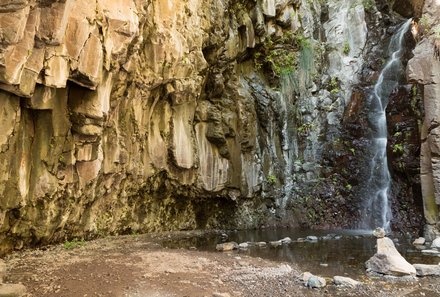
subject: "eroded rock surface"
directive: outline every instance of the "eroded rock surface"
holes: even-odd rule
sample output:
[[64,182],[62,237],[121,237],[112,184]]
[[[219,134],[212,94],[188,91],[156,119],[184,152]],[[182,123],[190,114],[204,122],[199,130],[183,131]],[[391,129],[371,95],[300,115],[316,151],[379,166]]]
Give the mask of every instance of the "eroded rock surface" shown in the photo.
[[341,150],[341,119],[352,96],[351,84],[359,81],[368,37],[367,16],[377,18],[381,29],[382,17],[375,7],[366,9],[364,1],[332,0],[263,1],[209,0],[171,1],[107,0],[17,1],[0,2],[0,253],[30,245],[61,241],[67,238],[174,229],[217,228],[241,228],[280,223],[336,226],[353,223],[357,207],[351,200],[352,177],[337,173],[356,153],[347,146]]

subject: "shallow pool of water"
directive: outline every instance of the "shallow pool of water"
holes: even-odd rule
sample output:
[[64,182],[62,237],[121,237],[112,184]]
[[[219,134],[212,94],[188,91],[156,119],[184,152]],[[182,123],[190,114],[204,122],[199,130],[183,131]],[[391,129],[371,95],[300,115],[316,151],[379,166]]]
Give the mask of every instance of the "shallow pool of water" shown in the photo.
[[[320,239],[316,242],[294,242],[276,247],[269,246],[263,247],[251,247],[246,250],[239,250],[232,252],[238,255],[243,254],[278,261],[295,263],[301,270],[330,277],[337,275],[343,275],[354,277],[365,275],[365,261],[376,253],[376,238],[372,236],[371,232],[355,230],[318,231],[314,230],[301,230],[282,228],[272,229],[250,230],[227,232],[228,238],[222,237],[220,233],[174,240],[164,241],[163,246],[170,248],[195,248],[199,250],[216,252],[215,248],[216,244],[226,241],[234,241],[238,243],[247,242],[266,242],[279,240],[289,236],[293,241],[313,235]],[[401,237],[390,237],[397,240],[396,247],[403,256],[411,263],[439,264],[440,257],[424,255],[411,244],[412,239]],[[323,239],[329,234],[335,234],[337,238]]]

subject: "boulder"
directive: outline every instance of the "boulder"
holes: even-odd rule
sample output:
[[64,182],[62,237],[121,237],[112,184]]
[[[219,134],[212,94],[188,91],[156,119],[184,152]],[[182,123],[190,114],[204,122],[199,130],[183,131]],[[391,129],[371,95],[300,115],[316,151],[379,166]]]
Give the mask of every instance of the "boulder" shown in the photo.
[[216,250],[219,251],[231,251],[239,248],[239,245],[235,242],[225,242],[227,243],[217,244],[216,246]]
[[349,287],[353,288],[358,286],[362,284],[361,282],[355,280],[348,277],[338,276],[334,276],[333,281],[336,286],[345,287]]
[[423,277],[424,276],[440,276],[440,265],[436,265],[418,264],[413,264],[413,265],[416,270],[416,275],[419,276]]
[[414,240],[413,245],[424,245],[426,241],[424,237],[420,237]]
[[24,285],[20,284],[1,284],[0,287],[0,297],[20,297],[25,295],[26,293],[26,288]]
[[390,239],[385,237],[383,238],[377,238],[377,253],[366,262],[367,270],[386,275],[401,276],[409,275],[413,276],[417,274],[415,268],[402,257],[395,247],[393,241]]

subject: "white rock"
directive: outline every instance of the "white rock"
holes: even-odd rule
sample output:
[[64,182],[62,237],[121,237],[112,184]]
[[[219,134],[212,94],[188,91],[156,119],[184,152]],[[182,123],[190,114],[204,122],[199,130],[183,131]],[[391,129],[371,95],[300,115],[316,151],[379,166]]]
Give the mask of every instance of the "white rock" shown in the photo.
[[266,242],[256,242],[256,245],[259,247],[266,247],[267,243],[266,245]]
[[440,249],[440,237],[438,237],[432,242],[431,247],[431,248],[435,248]]
[[417,276],[440,276],[440,265],[436,265],[418,264],[413,264],[414,268],[415,267],[417,274]]
[[361,282],[355,280],[348,277],[338,276],[334,276],[333,280],[335,285],[337,286],[346,287],[354,287],[358,286],[362,284]]
[[413,243],[413,245],[421,245],[425,244],[425,240],[426,241],[424,237],[418,237],[420,238],[415,239]]
[[249,244],[246,242],[242,243],[239,244],[239,249],[248,249],[249,248]]
[[270,245],[273,247],[277,247],[282,245],[282,243],[279,239],[278,241],[270,241],[269,244]]
[[228,293],[223,293],[215,292],[211,295],[214,297],[229,297],[232,296]]
[[306,240],[312,242],[317,242],[318,241],[318,237],[314,236],[308,236],[307,235]]
[[286,237],[280,240],[283,244],[289,244],[293,241],[292,240],[290,237]]
[[393,241],[390,239],[385,237],[383,238],[377,238],[377,253],[366,262],[366,267],[370,270],[381,274],[398,276],[411,275],[416,275],[416,269],[402,257],[395,247]]
[[437,250],[430,249],[426,249],[421,251],[422,253],[431,255],[436,256],[440,256],[440,252]]

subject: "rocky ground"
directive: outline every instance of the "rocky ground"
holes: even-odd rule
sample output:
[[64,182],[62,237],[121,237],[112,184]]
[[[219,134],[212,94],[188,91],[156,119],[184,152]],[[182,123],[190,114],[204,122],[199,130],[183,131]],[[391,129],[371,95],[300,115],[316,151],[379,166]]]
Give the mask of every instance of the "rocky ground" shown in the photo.
[[356,288],[339,288],[332,284],[332,279],[327,279],[327,286],[322,289],[310,289],[305,287],[300,279],[302,273],[294,263],[283,263],[245,256],[234,253],[206,252],[195,250],[169,249],[161,247],[160,242],[166,239],[180,237],[183,233],[169,233],[158,235],[138,235],[106,238],[89,242],[67,242],[61,245],[16,253],[5,258],[8,268],[5,283],[23,283],[27,288],[29,296],[62,296],[66,297],[87,296],[125,296],[136,297],[147,296],[151,297],[168,296],[215,296],[219,297],[236,296],[418,296],[440,296],[440,280],[433,278],[425,278],[409,281],[403,281],[376,279],[365,276],[361,277],[362,285]]

